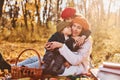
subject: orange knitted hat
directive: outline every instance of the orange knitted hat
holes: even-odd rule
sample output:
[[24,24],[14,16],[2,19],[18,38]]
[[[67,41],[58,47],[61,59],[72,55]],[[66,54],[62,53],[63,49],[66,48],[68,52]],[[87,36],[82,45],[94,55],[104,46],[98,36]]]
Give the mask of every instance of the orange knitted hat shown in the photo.
[[89,30],[89,26],[90,28],[88,21],[83,17],[78,16],[80,17],[75,17],[72,21],[72,23],[77,23],[81,25],[84,30]]

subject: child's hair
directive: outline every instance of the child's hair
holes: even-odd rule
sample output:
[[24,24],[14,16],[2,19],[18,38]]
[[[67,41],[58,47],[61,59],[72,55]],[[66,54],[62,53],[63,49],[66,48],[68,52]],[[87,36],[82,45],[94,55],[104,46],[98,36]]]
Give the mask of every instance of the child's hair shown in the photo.
[[66,26],[71,26],[71,22],[62,21],[58,21],[57,26],[56,25],[57,32],[61,32]]

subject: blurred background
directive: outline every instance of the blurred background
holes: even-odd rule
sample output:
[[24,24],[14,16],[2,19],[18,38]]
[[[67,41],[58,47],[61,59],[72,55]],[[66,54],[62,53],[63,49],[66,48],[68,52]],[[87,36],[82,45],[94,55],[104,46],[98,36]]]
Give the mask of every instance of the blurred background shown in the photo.
[[[107,61],[111,62],[120,63],[120,12],[120,0],[1,0],[0,3],[0,51],[3,55],[6,60],[11,63],[14,62],[15,59],[22,50],[28,48],[33,48],[37,50],[43,57],[44,53],[44,46],[48,39],[56,30],[56,21],[61,18],[60,17],[61,11],[66,7],[74,7],[77,11],[77,13],[80,13],[84,15],[88,20],[91,26],[92,33],[91,35],[93,39],[93,49],[91,55],[92,61],[92,65],[93,63],[94,67],[98,67],[103,61]],[[21,60],[34,55],[31,51],[29,55],[27,54],[23,56]]]

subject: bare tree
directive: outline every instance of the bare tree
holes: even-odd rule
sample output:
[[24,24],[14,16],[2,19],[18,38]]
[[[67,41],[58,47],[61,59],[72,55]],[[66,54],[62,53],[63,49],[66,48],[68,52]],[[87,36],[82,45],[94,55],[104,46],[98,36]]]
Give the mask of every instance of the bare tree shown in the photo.
[[97,8],[97,12],[96,16],[98,13],[97,21],[98,25],[101,25],[103,21],[105,16],[104,7],[103,0],[97,0],[96,2]]
[[46,17],[45,19],[47,12],[47,8],[48,2],[49,1],[45,0],[44,4],[45,4],[43,12],[43,26],[46,21]]
[[16,0],[14,6],[13,10],[11,6],[11,14],[10,12],[11,16],[12,20],[11,19],[12,27],[15,28],[16,27],[16,23],[19,13],[19,7],[17,5],[17,1]]
[[40,4],[40,0],[35,0],[36,12],[36,14],[38,18],[38,22],[37,22],[39,26],[41,25],[40,16],[40,12],[39,14],[40,6],[39,8]]
[[60,17],[60,6],[62,2],[62,0],[57,0],[57,19],[61,18]]
[[25,22],[26,29],[28,29],[27,16],[26,3],[29,1],[26,0],[26,2],[23,6],[23,2],[21,3],[22,5],[22,10],[24,18],[24,24]]
[[112,0],[109,0],[108,12],[107,19],[107,27],[108,25],[110,16],[110,12]]
[[4,0],[1,0],[0,3],[0,18],[2,15],[2,9],[4,4]]
[[87,16],[86,13],[87,13],[86,4],[87,0],[83,0],[84,11],[85,17]]
[[51,19],[51,15],[50,14],[52,10],[52,0],[50,0],[49,5],[47,17],[46,22],[46,27],[49,28],[48,23]]

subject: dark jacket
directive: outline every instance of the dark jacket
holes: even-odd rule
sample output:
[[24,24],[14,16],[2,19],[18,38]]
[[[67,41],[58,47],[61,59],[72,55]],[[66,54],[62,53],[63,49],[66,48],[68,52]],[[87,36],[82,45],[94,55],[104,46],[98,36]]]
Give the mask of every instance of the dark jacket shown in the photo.
[[57,32],[55,33],[49,38],[48,42],[55,41],[62,43],[64,43],[65,39],[64,35],[61,33]]
[[63,34],[58,32],[56,32],[56,33],[52,35],[48,41],[48,42],[55,41],[62,43],[65,43],[70,50],[73,50],[73,43],[76,41],[72,38],[70,36],[68,40],[65,40],[65,38]]

